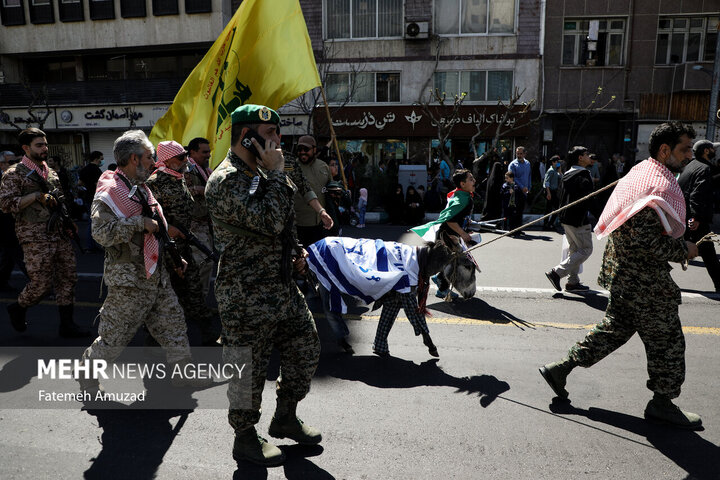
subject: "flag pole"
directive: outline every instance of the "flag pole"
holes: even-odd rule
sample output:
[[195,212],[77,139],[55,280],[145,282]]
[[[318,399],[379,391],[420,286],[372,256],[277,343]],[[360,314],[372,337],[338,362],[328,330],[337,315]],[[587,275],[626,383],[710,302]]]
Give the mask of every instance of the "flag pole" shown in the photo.
[[337,157],[338,165],[340,171],[344,186],[345,190],[348,190],[348,186],[346,178],[344,173],[344,169],[339,148],[337,141],[336,135],[334,129],[330,112],[324,89],[322,85],[319,86],[321,92],[327,117],[328,124],[331,136],[331,140],[334,146]]

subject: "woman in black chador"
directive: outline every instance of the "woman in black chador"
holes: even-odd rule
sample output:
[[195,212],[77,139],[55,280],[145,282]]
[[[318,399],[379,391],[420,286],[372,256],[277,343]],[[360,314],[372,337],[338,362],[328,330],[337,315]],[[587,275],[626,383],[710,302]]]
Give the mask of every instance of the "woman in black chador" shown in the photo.
[[405,198],[405,218],[410,225],[417,225],[423,223],[425,213],[425,209],[422,197],[420,195],[413,186],[408,186]]
[[405,202],[401,184],[397,184],[395,190],[388,196],[386,204],[386,210],[389,216],[389,220],[391,224],[399,225],[404,224],[404,214]]
[[504,174],[505,170],[501,162],[495,162],[492,168],[487,181],[487,188],[485,198],[485,203],[482,215],[482,220],[493,220],[502,218],[502,211],[501,190],[504,180]]

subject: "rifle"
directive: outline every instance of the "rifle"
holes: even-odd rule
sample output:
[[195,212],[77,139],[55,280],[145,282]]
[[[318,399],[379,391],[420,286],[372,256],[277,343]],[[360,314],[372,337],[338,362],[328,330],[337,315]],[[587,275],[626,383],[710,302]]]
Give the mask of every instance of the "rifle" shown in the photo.
[[216,252],[212,250],[206,245],[199,240],[190,230],[183,227],[177,226],[178,230],[184,235],[189,244],[194,246],[203,253],[206,257],[205,261],[210,260],[214,262],[219,261],[219,256]]
[[182,272],[183,266],[183,259],[174,240],[169,236],[163,220],[160,216],[157,211],[152,209],[144,195],[138,190],[137,185],[133,185],[128,194],[129,199],[140,204],[142,209],[142,215],[156,221],[159,227],[158,231],[153,234],[158,240],[161,246],[161,250],[166,249],[170,256],[175,269],[176,270],[180,269]]
[[77,227],[72,220],[68,212],[64,194],[60,188],[56,188],[50,191],[47,181],[40,176],[35,169],[26,175],[31,180],[39,185],[43,193],[51,196],[54,200],[55,206],[46,205],[51,215],[48,220],[46,229],[48,233],[59,231],[64,232],[70,236],[71,240],[75,242],[81,253],[85,254],[88,251],[83,247],[77,231]]

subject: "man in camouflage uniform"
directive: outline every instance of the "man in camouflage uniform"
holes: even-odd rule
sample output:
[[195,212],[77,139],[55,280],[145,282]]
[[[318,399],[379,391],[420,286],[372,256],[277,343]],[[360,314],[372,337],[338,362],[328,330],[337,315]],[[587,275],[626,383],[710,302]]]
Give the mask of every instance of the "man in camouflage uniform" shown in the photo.
[[[610,292],[605,318],[586,335],[585,339],[572,347],[564,359],[541,367],[540,373],[559,397],[567,398],[566,377],[575,366],[590,367],[624,344],[637,332],[645,345],[649,378],[646,386],[655,393],[645,409],[645,418],[687,429],[700,429],[702,424],[699,415],[681,410],[670,400],[679,396],[685,373],[685,342],[678,313],[678,306],[681,302],[681,292],[670,276],[669,262],[680,262],[698,255],[697,245],[684,241],[685,211],[682,193],[673,175],[691,155],[691,139],[695,136],[692,127],[673,122],[660,125],[651,134],[649,144],[650,157],[632,169],[615,189],[594,231],[601,237],[609,233],[598,283]],[[648,190],[653,192],[653,198],[647,196]],[[640,208],[637,214],[628,213]],[[671,225],[669,233],[665,225]]]
[[[175,294],[170,287],[168,275],[159,256],[162,248],[152,234],[158,231],[159,226],[156,220],[143,216],[138,196],[142,196],[162,218],[162,211],[145,184],[153,165],[153,146],[141,130],[126,131],[114,143],[114,157],[119,169],[106,172],[100,178],[92,205],[92,236],[106,250],[103,280],[108,288],[108,293],[99,314],[98,336],[81,358],[114,360],[130,342],[141,325],[145,324],[152,335],[165,349],[168,362],[183,364],[190,360],[190,349],[182,310]],[[195,379],[173,377],[173,385],[203,386],[208,382]],[[90,391],[100,388],[97,379],[84,379],[79,381],[83,390]],[[138,186],[133,200],[129,198],[132,186]]]
[[[258,422],[269,357],[274,345],[280,352],[281,374],[277,381],[277,408],[269,429],[270,435],[277,438],[289,438],[303,444],[318,444],[321,440],[321,433],[296,418],[296,405],[307,394],[319,359],[320,345],[313,319],[303,298],[291,277],[291,269],[302,270],[306,265],[303,257],[292,260],[293,244],[297,242],[294,227],[293,199],[295,187],[285,173],[278,131],[279,117],[275,111],[256,105],[245,105],[232,112],[231,148],[226,159],[215,169],[207,184],[206,195],[216,240],[222,253],[215,288],[223,329],[223,344],[228,348],[249,346],[252,350],[252,405],[250,409],[233,408],[234,399],[240,396],[239,383],[231,379],[228,392],[230,401],[229,422],[236,432],[232,457],[264,465],[277,465],[284,460],[284,452],[257,435],[254,425]],[[253,134],[261,136],[265,144],[247,136]]]
[[29,281],[18,297],[17,301],[7,307],[13,328],[20,333],[27,329],[26,316],[27,308],[40,302],[50,289],[54,288],[60,319],[59,336],[64,337],[83,337],[89,335],[89,331],[80,328],[73,322],[74,290],[77,278],[75,256],[70,239],[70,228],[77,229],[75,225],[66,225],[58,215],[59,203],[52,193],[62,201],[63,194],[58,175],[47,166],[48,146],[45,133],[37,128],[30,128],[20,132],[19,141],[25,153],[20,163],[13,165],[3,174],[0,187],[0,207],[3,211],[14,215],[17,238],[22,248]]
[[205,303],[202,290],[202,280],[198,264],[194,260],[191,248],[182,231],[189,232],[194,208],[194,200],[185,182],[184,173],[187,162],[187,153],[181,145],[174,141],[159,142],[157,154],[158,161],[156,170],[147,181],[147,185],[162,208],[169,226],[168,233],[175,240],[178,251],[187,263],[187,267],[182,275],[178,274],[172,266],[172,260],[169,255],[165,255],[165,263],[169,267],[171,283],[185,314],[185,320],[197,322],[201,331],[202,344],[208,346],[217,345],[218,334],[212,327],[213,317]]
[[[192,213],[191,230],[198,240],[212,250],[214,245],[208,211],[205,198],[205,187],[210,174],[209,163],[211,152],[209,140],[199,137],[191,140],[188,145],[188,168],[184,175],[187,186],[194,199],[194,207]],[[207,299],[211,277],[214,270],[214,262],[207,259],[207,255],[193,245],[192,250],[194,261],[198,265],[202,288],[202,300]]]

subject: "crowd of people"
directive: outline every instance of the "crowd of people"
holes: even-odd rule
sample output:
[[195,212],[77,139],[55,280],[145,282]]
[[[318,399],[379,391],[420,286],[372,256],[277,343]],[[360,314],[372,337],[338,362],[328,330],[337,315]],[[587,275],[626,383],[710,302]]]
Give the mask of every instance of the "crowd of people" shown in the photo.
[[[354,160],[344,168],[350,191],[337,181],[339,166],[323,159],[313,136],[300,137],[294,154],[283,152],[279,135],[280,116],[262,105],[243,105],[232,112],[231,149],[214,170],[209,169],[210,141],[195,137],[186,147],[170,139],[154,146],[140,129],[124,132],[114,143],[113,153],[116,169],[100,170],[104,155],[94,155],[80,175],[89,215],[90,236],[105,253],[103,281],[109,289],[99,313],[98,334],[83,354],[83,360],[114,360],[142,327],[147,328],[146,344],[163,346],[168,363],[182,365],[192,362],[187,325],[198,324],[202,346],[250,347],[252,354],[251,405],[237,404],[242,395],[239,377],[229,380],[229,422],[235,433],[233,458],[265,465],[282,464],[285,453],[256,433],[270,353],[275,347],[280,353],[280,375],[277,381],[277,406],[270,425],[270,436],[313,445],[323,440],[320,431],[297,418],[297,405],[307,394],[319,360],[320,344],[315,323],[306,302],[312,280],[308,272],[307,252],[329,235],[341,235],[340,226],[354,210],[361,229],[372,192],[353,183]],[[557,216],[568,241],[568,257],[546,274],[554,288],[561,290],[560,279],[567,276],[566,291],[588,290],[579,280],[579,268],[592,252],[591,213],[597,221],[595,234],[608,237],[599,283],[611,292],[605,318],[561,360],[539,370],[556,395],[567,398],[566,379],[574,367],[589,367],[639,333],[648,353],[649,389],[655,393],[645,412],[646,418],[689,429],[700,428],[701,418],[674,405],[684,378],[684,339],[678,317],[680,291],[670,276],[668,262],[681,262],[701,254],[719,292],[720,270],[712,242],[698,250],[695,242],[711,230],[714,156],[718,146],[703,140],[692,145],[693,128],[673,121],[656,127],[650,138],[650,158],[628,170],[619,156],[611,170],[625,179],[605,199],[585,199],[614,175],[600,169],[587,148],[576,146],[563,158],[548,159],[539,193],[552,208],[569,207]],[[0,208],[14,223],[15,245],[3,242],[3,259],[11,258],[13,247],[23,252],[27,284],[7,310],[14,331],[28,330],[27,311],[53,289],[58,307],[60,337],[80,338],[92,334],[74,322],[76,263],[72,241],[78,234],[67,201],[61,173],[49,167],[47,135],[30,127],[18,135],[24,156],[13,166],[7,154],[0,154]],[[398,261],[412,259],[418,269],[413,279],[398,280],[396,294],[386,298],[373,349],[378,356],[389,356],[387,336],[401,307],[433,357],[438,355],[424,318],[429,279],[438,284],[438,295],[452,301],[450,282],[442,268],[457,247],[475,245],[473,214],[478,187],[474,171],[485,178],[484,218],[505,218],[509,229],[518,227],[532,191],[532,166],[523,147],[516,148],[516,158],[506,166],[488,158],[449,173],[450,185],[444,183],[445,167],[438,169],[446,203],[438,219],[412,230],[435,243],[421,251],[395,246]],[[422,224],[428,192],[399,186],[387,198],[391,222]],[[214,289],[222,330],[217,331],[206,303],[216,252],[220,252]],[[336,312],[337,292],[329,282],[319,291],[325,311]],[[353,354],[341,316],[332,326],[341,349]],[[82,391],[101,391],[99,379],[87,378],[79,380]],[[206,378],[180,378],[176,386],[206,386]],[[356,294],[345,283],[343,293]],[[554,229],[554,218],[545,225]]]

